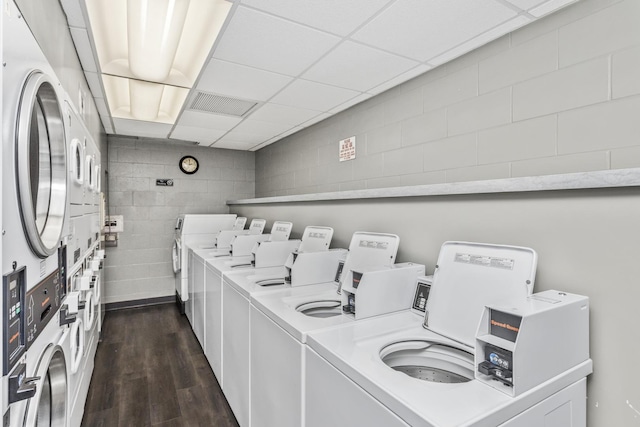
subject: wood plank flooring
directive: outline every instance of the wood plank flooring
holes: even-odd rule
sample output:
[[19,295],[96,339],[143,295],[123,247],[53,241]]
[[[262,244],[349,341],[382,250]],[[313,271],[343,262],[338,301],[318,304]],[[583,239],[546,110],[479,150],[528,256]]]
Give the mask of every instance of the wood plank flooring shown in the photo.
[[148,307],[107,312],[102,331],[102,341],[98,346],[93,374],[85,409],[82,425],[88,427],[109,426],[218,426],[222,427],[238,425],[217,381],[185,316],[180,315],[175,304],[166,304]]

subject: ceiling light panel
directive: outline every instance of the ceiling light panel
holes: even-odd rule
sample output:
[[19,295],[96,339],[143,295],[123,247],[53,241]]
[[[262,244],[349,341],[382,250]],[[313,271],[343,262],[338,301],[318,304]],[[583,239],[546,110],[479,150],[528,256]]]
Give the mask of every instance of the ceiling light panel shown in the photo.
[[364,92],[417,66],[418,62],[395,55],[354,42],[346,41],[333,50],[307,71],[302,77],[306,79]]
[[[151,0],[85,0],[102,73],[151,81],[190,88],[194,83],[206,59],[231,7],[231,3],[224,0],[153,0],[154,8],[148,7]],[[131,61],[129,54],[141,54]]]
[[274,14],[293,21],[342,36],[348,35],[387,5],[392,0],[329,0],[305,2],[302,7],[299,0],[242,0],[243,4]]
[[250,67],[214,59],[208,63],[203,72],[197,85],[197,89],[201,91],[214,93],[227,96],[264,101],[270,98],[293,80],[291,77]]
[[[161,123],[174,123],[189,92],[189,89],[133,80],[116,76],[102,75],[103,83],[112,116],[118,118],[151,122],[155,121]],[[146,119],[148,111],[156,111],[156,119]],[[136,96],[132,101],[131,93],[144,94]]]
[[[493,0],[429,0],[407,0],[393,4],[352,36],[354,40],[358,41],[423,62],[444,52],[514,17],[517,12]],[[389,29],[393,29],[393,36],[389,37]]]
[[224,34],[214,52],[213,57],[219,59],[291,76],[297,76],[332,48],[340,42],[340,38],[311,28],[244,7],[238,7]]

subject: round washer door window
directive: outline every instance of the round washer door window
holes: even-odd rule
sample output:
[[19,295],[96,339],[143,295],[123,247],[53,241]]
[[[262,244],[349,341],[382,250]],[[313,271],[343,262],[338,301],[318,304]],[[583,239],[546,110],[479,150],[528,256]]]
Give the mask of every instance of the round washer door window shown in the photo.
[[40,72],[33,72],[28,78],[23,90],[19,108],[16,142],[18,190],[22,222],[32,251],[39,257],[44,258],[55,253],[62,233],[66,206],[67,184],[66,159],[66,146],[62,114],[54,84],[49,77]]

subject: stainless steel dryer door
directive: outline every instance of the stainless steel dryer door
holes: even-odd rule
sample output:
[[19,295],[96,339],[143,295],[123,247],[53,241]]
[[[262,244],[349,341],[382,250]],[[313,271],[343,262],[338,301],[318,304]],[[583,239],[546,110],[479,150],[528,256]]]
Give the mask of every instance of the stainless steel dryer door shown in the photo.
[[61,347],[57,345],[50,345],[45,351],[39,361],[36,374],[39,378],[35,396],[29,399],[24,421],[24,426],[37,426],[66,427],[67,421],[67,376],[66,363],[63,351]]
[[25,83],[21,96],[17,119],[16,150],[16,170],[22,223],[30,246],[35,255],[41,258],[45,258],[55,253],[63,230],[67,196],[66,145],[61,107],[52,80],[42,72],[36,71],[30,74]]

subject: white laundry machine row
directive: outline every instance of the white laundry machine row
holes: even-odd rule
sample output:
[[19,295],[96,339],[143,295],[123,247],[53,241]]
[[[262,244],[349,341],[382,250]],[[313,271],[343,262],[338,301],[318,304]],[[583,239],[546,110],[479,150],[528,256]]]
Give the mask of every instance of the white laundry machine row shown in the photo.
[[[187,279],[188,300],[185,305],[185,313],[199,341],[204,349],[204,287],[205,259],[215,260],[214,268],[221,284],[224,272],[250,267],[256,258],[252,249],[258,250],[258,267],[264,267],[284,264],[288,254],[300,244],[300,240],[288,241],[293,225],[289,222],[275,221],[270,234],[250,234],[236,235],[233,239],[232,243],[231,256],[227,251],[200,245],[188,248],[187,257],[189,268],[191,273]],[[259,230],[263,229],[264,220],[253,220],[252,224],[256,223],[261,224]],[[260,243],[269,242],[266,246]]]
[[329,258],[335,260],[332,266],[335,273],[340,256],[346,251],[328,251],[334,230],[328,227],[309,226],[305,228],[302,239],[296,242],[291,240],[285,241],[263,242],[254,249],[253,267],[240,267],[240,271],[224,269],[220,270],[220,261],[206,264],[220,272],[222,283],[221,291],[217,292],[218,282],[214,271],[213,276],[214,283],[207,284],[206,292],[212,292],[215,297],[215,302],[205,297],[207,305],[207,317],[205,321],[206,342],[205,353],[232,409],[241,425],[249,425],[249,405],[250,385],[249,381],[250,301],[252,295],[272,292],[290,286],[284,281],[289,269],[284,265],[293,254],[301,254],[300,250],[315,251],[306,253],[313,254],[330,253]]
[[[67,304],[66,294],[70,291],[68,272],[76,265],[82,264],[85,256],[99,241],[100,224],[95,215],[98,211],[96,200],[100,191],[99,172],[100,153],[82,123],[15,4],[10,1],[4,3],[2,19],[3,42],[2,115],[2,195],[2,263],[3,287],[0,296],[3,335],[2,366],[3,375],[0,390],[0,402],[5,425],[79,425],[79,421],[69,424],[69,387],[72,348],[71,317],[60,309]],[[72,185],[74,170],[69,160],[72,138],[83,139],[81,164],[91,163],[94,178],[90,185],[82,183],[82,197]],[[75,210],[72,205],[83,206]]]
[[203,349],[206,349],[205,336],[205,325],[207,317],[211,312],[211,307],[205,307],[205,286],[209,285],[205,277],[207,261],[213,261],[211,265],[213,273],[211,286],[219,287],[222,283],[222,278],[225,273],[238,270],[258,268],[284,265],[289,254],[301,245],[301,240],[287,240],[294,224],[287,222],[275,221],[273,228],[275,234],[237,235],[237,239],[244,243],[236,245],[236,253],[242,252],[243,256],[221,256],[217,250],[205,249],[189,249],[188,259],[191,273],[188,279],[188,285],[189,299],[186,304],[186,314]]
[[102,294],[101,277],[103,252],[97,244],[92,247],[88,256],[71,271],[68,283],[69,291],[60,315],[69,322],[71,334],[71,348],[72,360],[70,364],[69,379],[69,426],[80,426],[82,419],[86,400],[94,366],[94,361],[99,339],[101,327]]
[[[51,358],[42,356],[50,346],[56,348],[62,335],[55,319],[66,290],[64,283],[65,268],[61,263],[60,241],[65,232],[65,220],[67,216],[67,162],[62,100],[64,95],[61,86],[16,6],[13,2],[4,2],[2,22],[3,42],[2,49],[3,67],[2,90],[2,186],[2,263],[3,287],[0,295],[2,310],[3,347],[0,398],[5,425],[24,425],[26,412],[40,405],[37,400],[57,402],[50,411],[42,411],[42,424],[46,424],[48,417],[59,421],[60,397],[49,379],[66,381],[64,359],[57,350]],[[50,360],[51,368],[41,380],[31,380],[39,370],[47,368]],[[61,415],[65,419],[66,408]]]
[[307,367],[305,371],[305,426],[348,425],[393,426],[520,426],[584,427],[586,423],[586,376],[593,370],[588,348],[589,303],[586,297],[554,291],[531,294],[535,272],[535,253],[525,248],[450,242],[442,246],[431,287],[427,280],[419,281],[412,310],[309,333],[305,351]]
[[189,271],[189,267],[188,252],[190,248],[214,248],[216,236],[223,230],[232,230],[236,223],[237,216],[234,214],[189,214],[185,215],[181,215],[177,218],[175,228],[175,237],[172,248],[173,269],[175,274],[176,296],[176,302],[183,314],[187,310],[186,303],[189,299],[188,283]]

